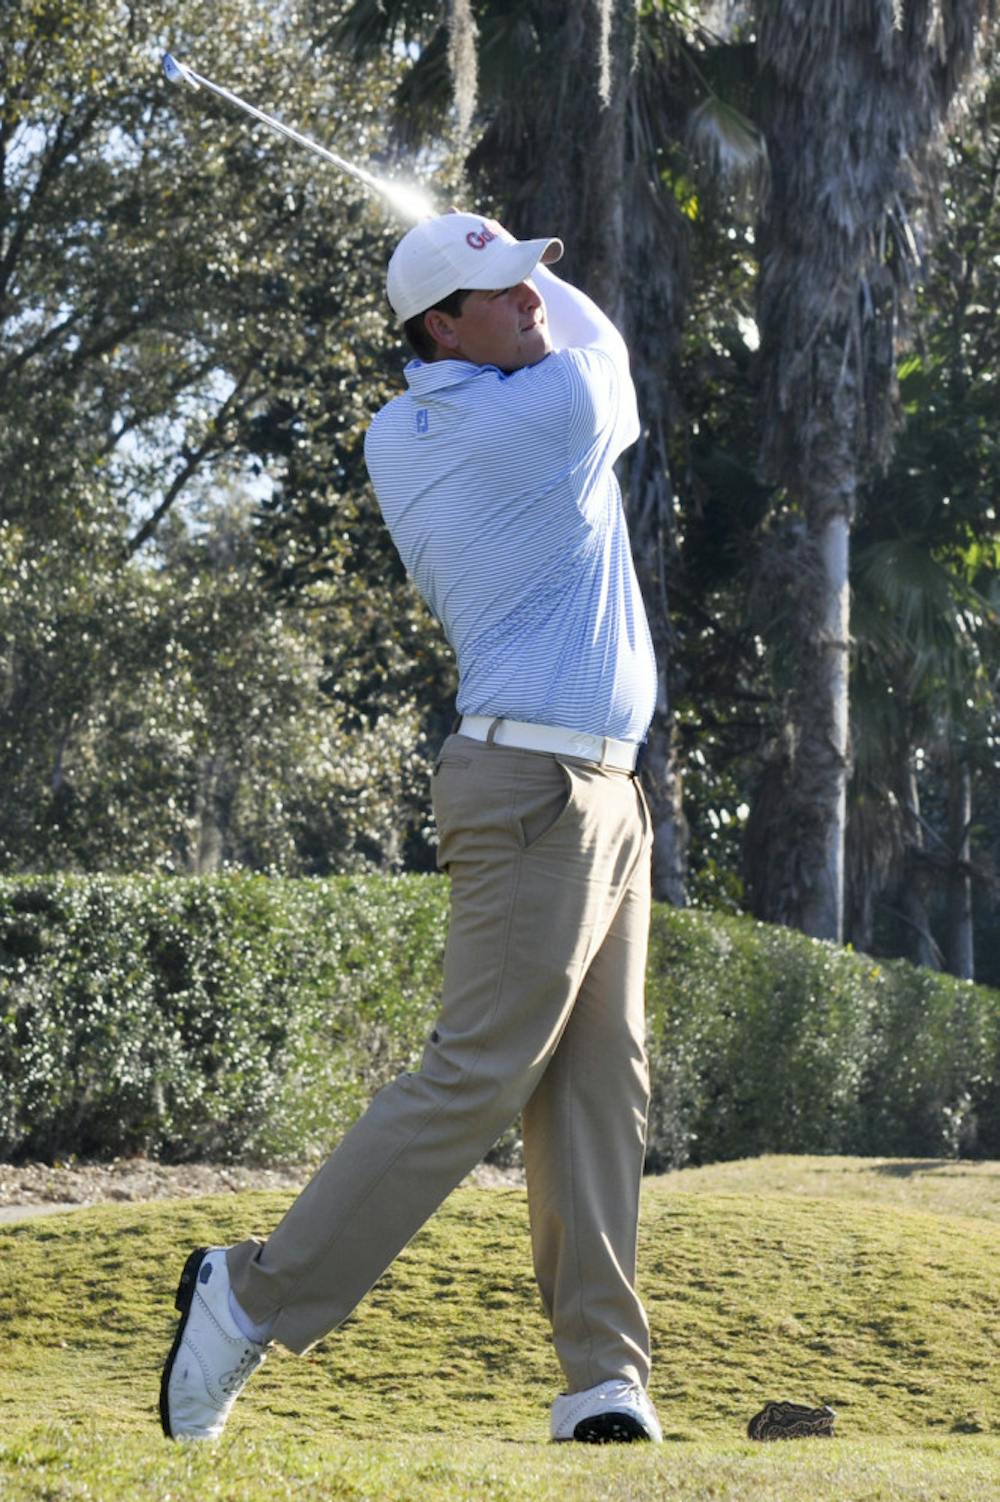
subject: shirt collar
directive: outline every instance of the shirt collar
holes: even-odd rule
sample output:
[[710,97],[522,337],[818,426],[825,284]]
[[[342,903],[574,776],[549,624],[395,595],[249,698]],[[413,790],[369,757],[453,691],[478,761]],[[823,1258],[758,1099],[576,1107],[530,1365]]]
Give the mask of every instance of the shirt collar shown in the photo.
[[411,391],[419,396],[462,383],[487,369],[502,374],[497,367],[479,365],[462,360],[444,360],[426,363],[414,358],[404,367],[404,375]]

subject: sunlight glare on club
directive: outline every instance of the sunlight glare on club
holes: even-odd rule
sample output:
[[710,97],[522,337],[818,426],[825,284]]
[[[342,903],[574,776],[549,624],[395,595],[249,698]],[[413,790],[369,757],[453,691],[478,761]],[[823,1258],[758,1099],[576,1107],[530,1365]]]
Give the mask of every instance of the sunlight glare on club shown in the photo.
[[379,191],[402,218],[416,222],[435,216],[439,212],[433,201],[425,190],[417,184],[394,179],[376,178]]

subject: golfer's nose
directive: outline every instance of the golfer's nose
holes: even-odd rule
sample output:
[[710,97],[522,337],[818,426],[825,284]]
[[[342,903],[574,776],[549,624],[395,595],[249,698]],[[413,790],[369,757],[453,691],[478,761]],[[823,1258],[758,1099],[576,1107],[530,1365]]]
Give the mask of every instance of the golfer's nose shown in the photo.
[[531,311],[541,303],[541,296],[531,281],[527,280],[518,285],[516,293],[519,306],[526,311]]

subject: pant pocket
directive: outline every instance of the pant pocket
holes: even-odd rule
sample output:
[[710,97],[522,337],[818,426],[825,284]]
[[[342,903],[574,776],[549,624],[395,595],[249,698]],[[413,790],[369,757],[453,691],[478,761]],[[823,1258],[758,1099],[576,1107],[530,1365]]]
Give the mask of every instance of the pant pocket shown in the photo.
[[574,784],[571,770],[559,761],[551,763],[561,774],[561,785],[553,779],[548,785],[529,790],[525,787],[519,795],[515,817],[515,827],[519,843],[524,850],[532,849],[548,836],[568,818],[574,801]]
[[441,751],[435,761],[432,770],[432,776],[436,777],[440,771],[442,767],[456,767],[462,769],[468,769],[471,764],[471,758],[457,753]]

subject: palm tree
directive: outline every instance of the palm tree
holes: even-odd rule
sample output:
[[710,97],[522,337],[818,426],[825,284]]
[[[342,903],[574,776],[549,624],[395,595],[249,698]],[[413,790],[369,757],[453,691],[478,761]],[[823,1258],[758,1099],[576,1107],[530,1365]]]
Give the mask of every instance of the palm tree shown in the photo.
[[[593,0],[557,8],[540,0],[437,0],[354,0],[325,36],[362,59],[391,44],[418,43],[419,56],[403,78],[397,97],[400,136],[410,148],[442,137],[445,116],[454,96],[463,139],[474,99],[480,135],[465,162],[481,200],[494,203],[515,234],[538,234],[555,226],[568,245],[561,272],[592,295],[629,335],[644,432],[626,465],[624,490],[638,574],[647,606],[659,666],[660,692],[644,773],[655,825],[654,888],[659,897],[683,904],[686,848],[679,761],[667,693],[671,625],[667,589],[668,566],[677,548],[668,440],[677,412],[673,395],[676,347],[685,305],[687,223],[668,182],[666,149],[681,140],[692,101],[703,102],[702,133],[711,135],[714,95],[695,59],[715,40],[692,23],[690,9],[675,0]],[[754,149],[753,135],[731,111],[717,134],[737,157]]]
[[987,0],[955,0],[947,8],[931,0],[821,0],[807,7],[795,0],[757,0],[761,113],[770,161],[771,189],[761,226],[758,307],[764,416],[763,474],[783,489],[789,536],[795,539],[801,588],[789,603],[799,671],[788,698],[786,729],[771,758],[748,834],[755,846],[753,866],[768,873],[764,890],[755,894],[757,914],[826,939],[842,939],[846,794],[851,758],[848,729],[849,560],[851,528],[860,482],[885,462],[891,449],[895,343],[901,327],[905,287],[917,257],[916,242],[906,205],[913,203],[920,171],[975,60],[992,7]]
[[852,702],[855,748],[851,809],[876,809],[876,817],[849,827],[850,937],[859,948],[871,949],[876,907],[894,919],[911,958],[972,978],[974,949],[971,916],[973,877],[985,895],[992,883],[982,831],[970,837],[973,790],[996,780],[1000,641],[1000,544],[995,531],[1000,472],[995,375],[1000,354],[1000,338],[992,311],[1000,294],[1000,126],[995,122],[1000,80],[996,78],[971,128],[949,142],[939,213],[949,230],[925,268],[915,307],[915,349],[900,367],[900,395],[904,421],[888,473],[863,488],[853,543],[854,651]]

